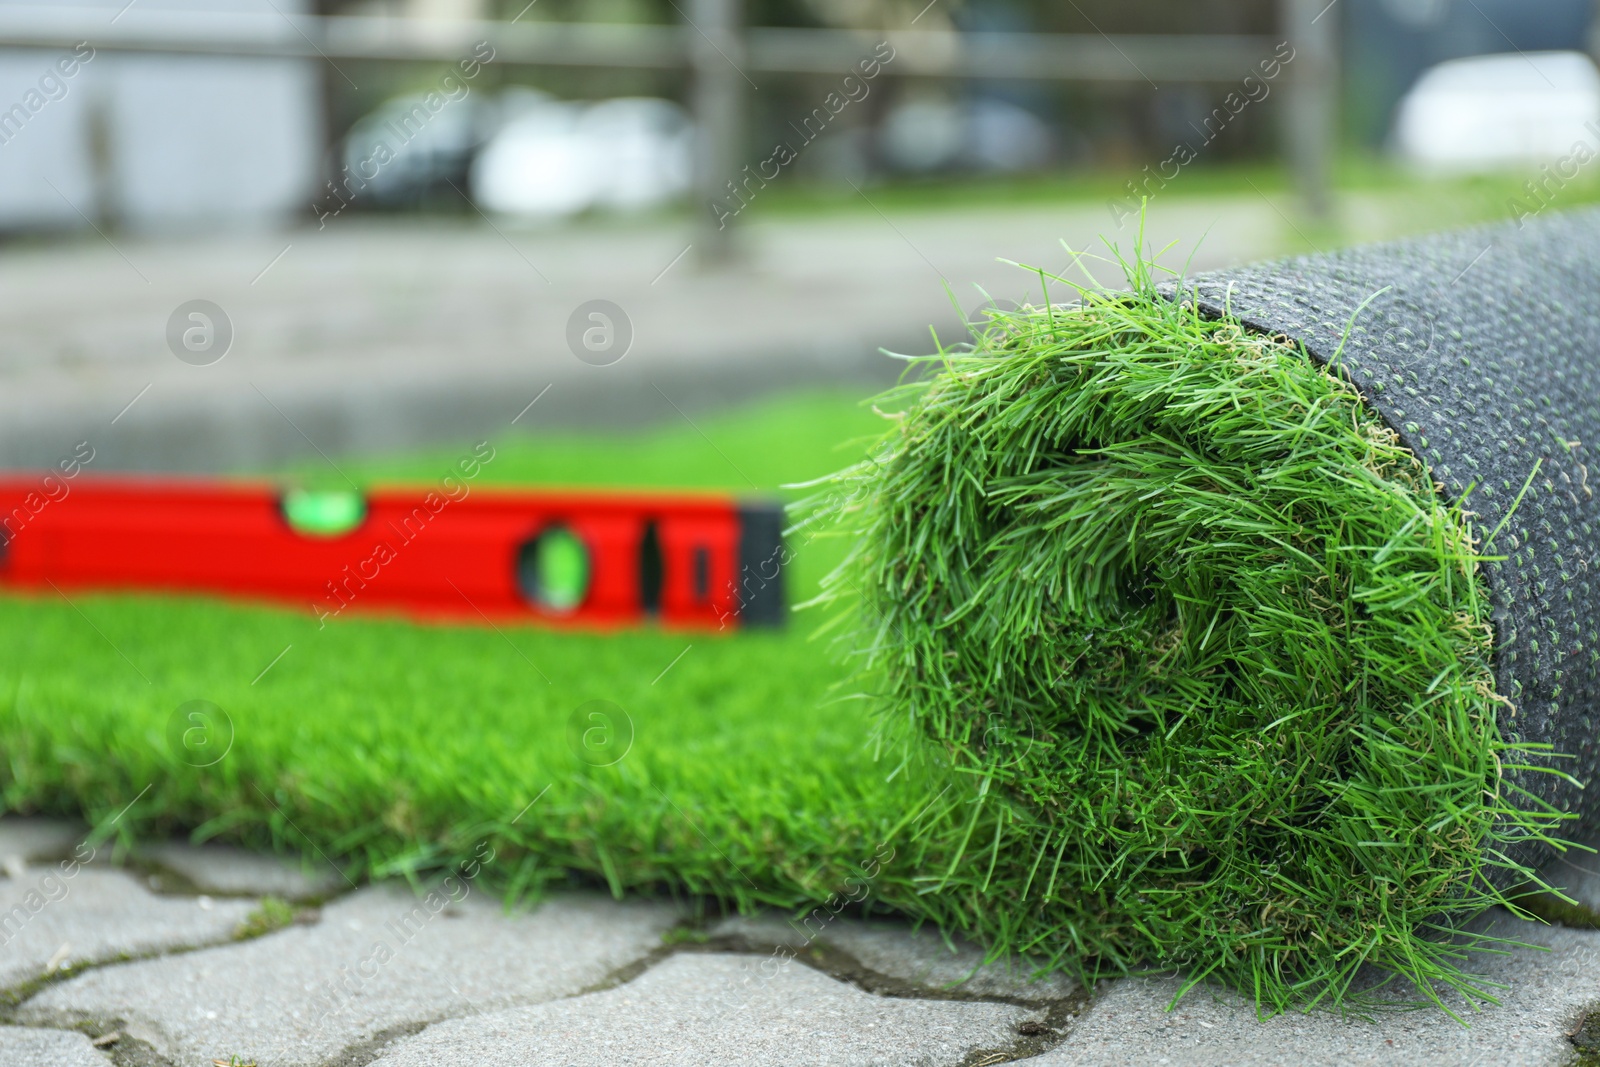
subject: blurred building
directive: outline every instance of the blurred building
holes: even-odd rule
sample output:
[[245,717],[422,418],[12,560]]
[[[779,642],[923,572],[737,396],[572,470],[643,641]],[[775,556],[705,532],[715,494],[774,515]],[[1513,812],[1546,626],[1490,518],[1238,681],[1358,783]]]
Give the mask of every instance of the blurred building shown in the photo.
[[[0,50],[0,229],[9,231],[84,226],[87,219],[137,229],[255,228],[307,214],[319,179],[322,119],[319,73],[313,63],[291,59],[104,53],[87,44],[73,51]],[[308,10],[304,0],[55,0],[50,11],[68,10],[123,27],[170,25],[177,16],[199,30],[208,20],[252,18],[262,34],[295,34],[287,16]],[[0,0],[0,12],[23,9],[36,6]]]

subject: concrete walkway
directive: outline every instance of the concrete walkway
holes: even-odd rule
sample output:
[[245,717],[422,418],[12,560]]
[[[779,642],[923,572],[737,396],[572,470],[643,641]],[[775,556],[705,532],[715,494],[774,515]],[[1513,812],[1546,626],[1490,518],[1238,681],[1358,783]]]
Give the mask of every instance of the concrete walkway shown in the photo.
[[[889,382],[901,369],[877,349],[927,353],[930,324],[951,340],[965,336],[962,319],[985,299],[1038,299],[1039,281],[1002,259],[1064,272],[1071,261],[1060,243],[1100,251],[1103,235],[1132,250],[1137,219],[1118,230],[1105,204],[1079,203],[881,212],[868,203],[827,215],[752,217],[737,263],[714,270],[700,266],[686,220],[520,231],[486,220],[388,222],[352,216],[288,234],[182,240],[90,235],[66,244],[9,245],[0,257],[0,468],[53,465],[84,440],[96,451],[92,469],[218,470],[448,441],[469,441],[527,429],[617,425],[692,415],[753,394],[800,383]],[[1174,188],[1151,205],[1147,241],[1173,266],[1215,267],[1277,254],[1310,241],[1284,202],[1254,194],[1196,199]],[[1349,199],[1342,239],[1373,237],[1450,221],[1448,212],[1410,198],[1370,194]],[[1108,281],[1116,269],[1090,263]]]
[[1497,932],[1540,946],[1479,961],[1489,978],[1509,986],[1502,1003],[1468,1015],[1470,1029],[1435,1011],[1388,1013],[1371,1022],[1320,1013],[1260,1020],[1237,997],[1202,988],[1168,1013],[1177,979],[1109,981],[1090,993],[1058,975],[1031,982],[1025,968],[983,963],[979,950],[887,922],[838,918],[804,927],[773,914],[698,923],[669,903],[571,893],[511,915],[464,884],[420,895],[398,885],[350,886],[336,872],[309,870],[228,848],[169,843],[142,849],[121,867],[85,844],[82,827],[58,820],[0,818],[0,1063],[12,1067],[185,1067],[217,1063],[279,1067],[467,1067],[471,1065],[912,1065],[976,1067],[1019,1061],[1043,1067],[1118,1065],[1563,1065],[1580,1055],[1571,1036],[1600,1004],[1600,932],[1494,919]]

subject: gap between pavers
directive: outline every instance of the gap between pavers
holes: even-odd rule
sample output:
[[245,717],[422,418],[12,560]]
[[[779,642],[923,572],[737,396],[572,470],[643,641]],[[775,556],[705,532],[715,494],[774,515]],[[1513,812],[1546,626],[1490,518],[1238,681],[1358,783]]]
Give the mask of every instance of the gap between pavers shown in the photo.
[[1471,1026],[1467,1029],[1434,1008],[1381,1013],[1371,1021],[1319,1011],[1257,1020],[1254,1007],[1235,994],[1204,987],[1194,990],[1170,1013],[1165,1010],[1180,987],[1177,979],[1125,979],[1108,985],[1057,1049],[1025,1062],[1032,1067],[1223,1067],[1258,1067],[1293,1064],[1297,1067],[1433,1067],[1442,1063],[1476,1067],[1561,1067],[1572,1064],[1576,1052],[1568,1039],[1586,1012],[1600,1004],[1600,931],[1568,929],[1519,920],[1500,910],[1480,926],[1490,933],[1550,949],[1517,949],[1509,955],[1478,954],[1470,968],[1510,988],[1496,991],[1502,1003],[1473,1012],[1454,997],[1446,1000]]
[[499,903],[459,882],[455,902],[441,892],[420,898],[408,888],[393,885],[366,888],[324,905],[317,925],[291,927],[251,941],[98,970],[47,988],[17,1010],[18,1020],[47,1026],[115,1020],[123,1032],[177,1064],[232,1058],[280,1067],[322,1064],[386,1034],[446,1018],[565,997],[604,982],[612,973],[661,949],[662,935],[679,921],[680,912],[665,903],[614,900],[595,894],[556,895],[531,911],[506,915]]
[[[323,927],[288,931],[246,946],[227,943],[254,902],[151,895],[137,879],[99,863],[64,874],[86,828],[68,820],[0,818],[0,861],[20,878],[0,878],[0,988],[24,993],[52,967],[56,982],[22,1007],[19,1018],[44,1025],[128,1019],[127,1034],[179,1062],[273,1053],[273,1063],[319,1063],[348,1052],[364,1062],[387,1044],[398,1057],[482,1019],[513,1026],[512,1047],[543,1049],[517,1022],[528,1005],[570,997],[579,1006],[616,993],[664,1004],[655,973],[687,970],[724,999],[734,980],[722,964],[680,963],[660,939],[680,916],[664,905],[577,897],[552,901],[537,933],[479,897],[429,913],[426,902],[397,887],[365,890],[328,906]],[[1374,1063],[1388,1067],[1439,1062],[1568,1064],[1574,1055],[1567,1036],[1600,1000],[1600,932],[1544,927],[1500,915],[1500,933],[1554,949],[1481,958],[1480,969],[1511,987],[1502,1004],[1468,1016],[1470,1031],[1432,1010],[1382,1016],[1374,1024],[1320,1013],[1257,1021],[1249,1004],[1202,988],[1167,1013],[1177,980],[1127,980],[1109,984],[1059,1048],[1024,1062],[1046,1067],[1134,1064]],[[754,968],[767,983],[789,952],[829,973],[800,979],[841,1011],[871,1012],[860,1005],[839,1007],[839,988],[877,1002],[927,995],[966,1009],[978,998],[1012,1001],[988,1006],[1025,1011],[1083,996],[1062,974],[1031,982],[1029,967],[1006,961],[984,965],[980,948],[895,922],[815,913],[792,920],[771,912],[719,920],[704,929],[714,948],[737,945],[750,955],[682,952],[682,959],[740,960],[745,987]],[[141,861],[177,871],[195,890],[269,892],[292,899],[318,898],[345,885],[334,870],[318,881],[277,859],[224,847],[175,844],[140,850]],[[109,1062],[76,1033],[10,1027],[16,1049],[73,1049],[45,1062]],[[57,970],[198,947],[200,951],[124,965],[64,980]],[[556,930],[568,919],[613,937],[596,955]],[[846,1041],[819,1055],[833,1062],[873,1062],[875,1044]],[[509,993],[499,955],[507,946],[535,958]],[[976,1038],[951,1064],[980,1048],[1021,1052],[1014,1025],[1003,1041]],[[1573,878],[1569,890],[1591,908],[1600,897],[1600,878]],[[391,997],[384,970],[431,988]],[[430,950],[427,926],[465,930]],[[805,1026],[784,1008],[773,1025],[801,1033]],[[34,1062],[0,1042],[0,1064]],[[576,1033],[592,1024],[586,1006],[571,1008]],[[305,1035],[305,1015],[338,1008]],[[1578,852],[1566,865],[1587,872],[1595,857]],[[379,939],[397,949],[386,963],[373,954]],[[722,1049],[720,1035],[706,1034],[704,1049]],[[547,1002],[539,1010],[566,1017],[567,1008]],[[584,996],[583,991],[619,981],[625,985]],[[432,957],[406,967],[401,954]],[[690,1013],[690,1029],[710,1023]],[[474,985],[485,966],[494,979]],[[200,1006],[207,997],[226,1008]]]
[[92,1046],[88,1037],[82,1034],[57,1030],[0,1026],[0,1065],[7,1067],[110,1067],[111,1060]]
[[[982,952],[964,943],[953,949],[930,930],[913,931],[902,923],[849,919],[820,912],[809,921],[789,922],[774,914],[724,921],[717,926],[712,947],[747,951],[763,966],[781,965],[788,954],[801,955],[801,961],[877,995],[965,1000],[1009,997],[1027,1007],[1044,1006],[1067,1020],[1062,1000],[1075,994],[1075,985],[1059,976],[1041,983],[1027,983],[1024,972],[999,963],[982,966]],[[280,860],[228,847],[170,843],[140,846],[133,860],[143,873],[153,872],[172,889],[221,893],[243,889],[291,898],[323,898],[341,876],[330,868],[323,880],[313,882]],[[56,991],[31,1001],[24,1019],[49,1023],[92,1021],[103,1029],[113,1020],[130,1019],[129,1036],[167,1054],[183,1045],[170,1039],[162,1013],[138,1011],[138,998],[120,1003],[115,996],[79,1001],[76,993]],[[420,1016],[408,1011],[378,1011],[379,1018],[337,1035],[328,1043],[364,1060],[363,1047],[451,1014],[483,1009],[468,993],[459,1004],[430,1005]],[[0,841],[21,842],[12,851],[31,856],[65,854],[84,831],[74,823],[0,818]],[[585,990],[629,981],[674,951],[660,942],[661,925],[629,960],[582,985]],[[332,993],[325,979],[322,995],[348,1006],[371,991],[358,972],[353,978],[342,976],[348,995]],[[402,891],[391,909],[396,916],[414,912],[417,903]],[[123,985],[123,977],[73,983],[73,988]],[[814,940],[820,923],[832,936],[827,943]],[[580,990],[568,987],[554,992],[564,997]],[[169,961],[155,960],[156,969],[165,970]],[[790,949],[769,960],[779,945]]]
[[40,982],[59,978],[84,967],[225,942],[231,939],[256,902],[164,897],[150,893],[136,874],[109,866],[110,845],[89,846],[89,828],[77,820],[50,817],[6,815],[0,822],[0,930],[0,1009],[30,994]]
[[648,1067],[689,1064],[758,1063],[766,1067],[806,1064],[852,1065],[885,1064],[953,1066],[1017,1044],[1019,1025],[1042,1018],[1040,1011],[1005,1003],[877,997],[792,961],[779,964],[762,956],[685,952],[667,958],[628,984],[590,995],[436,1023],[414,1036],[398,1039],[373,1063],[373,1067],[457,1067],[493,1063]]
[[69,860],[29,866],[16,877],[0,878],[0,1005],[28,994],[33,983],[90,965],[228,941],[256,904],[247,900],[214,901],[206,898],[157,896],[123,871],[78,865]]
[[959,939],[945,940],[931,924],[914,929],[909,923],[889,920],[867,920],[829,913],[823,906],[792,919],[770,911],[746,916],[731,916],[710,925],[705,933],[711,938],[733,938],[755,946],[780,946],[799,954],[816,947],[841,949],[865,967],[928,994],[967,997],[1000,997],[1032,1002],[1062,1001],[1079,995],[1078,983],[1060,972],[1033,978],[1036,967],[1024,960],[1014,958],[985,963],[985,952],[973,943]]

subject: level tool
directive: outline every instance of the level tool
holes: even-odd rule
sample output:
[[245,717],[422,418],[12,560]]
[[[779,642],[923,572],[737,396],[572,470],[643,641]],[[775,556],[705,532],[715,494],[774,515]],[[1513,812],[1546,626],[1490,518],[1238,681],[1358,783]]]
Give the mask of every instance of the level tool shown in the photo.
[[84,474],[69,480],[50,476],[0,478],[0,585],[24,589],[198,592],[303,605],[325,622],[349,611],[383,610],[425,617],[472,619],[539,619],[553,623],[611,627],[647,623],[699,628],[781,624],[784,617],[782,504],[707,494],[489,489],[454,480],[434,487],[385,487],[363,492],[295,489],[267,483]]

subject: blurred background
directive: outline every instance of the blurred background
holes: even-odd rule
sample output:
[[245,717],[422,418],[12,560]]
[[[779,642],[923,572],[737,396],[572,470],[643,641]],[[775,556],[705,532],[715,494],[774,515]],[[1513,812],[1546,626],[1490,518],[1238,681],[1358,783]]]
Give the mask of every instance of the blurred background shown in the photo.
[[900,368],[878,350],[919,353],[962,341],[986,303],[1072,295],[1037,272],[1116,279],[1107,244],[1134,253],[1143,219],[1145,250],[1189,271],[1492,218],[1523,219],[1596,199],[1600,128],[1595,0],[516,0],[0,0],[0,466],[48,466],[89,440],[97,469],[234,470],[521,433],[677,422],[782,390],[889,383]]

